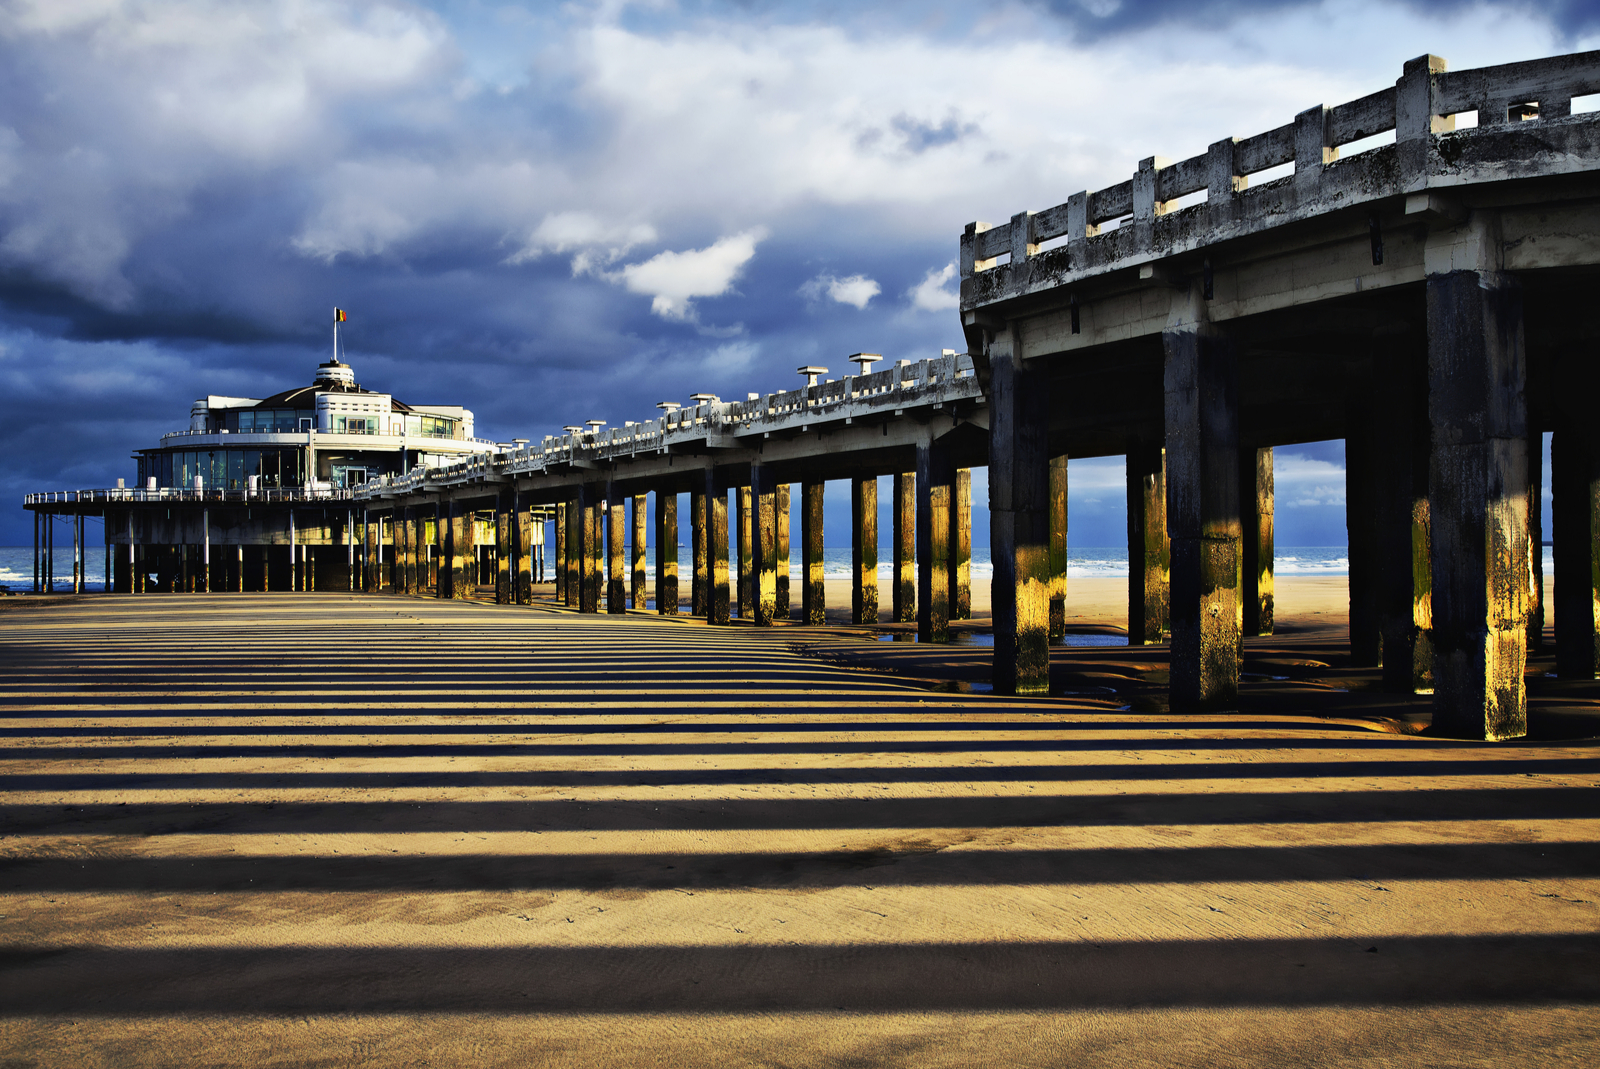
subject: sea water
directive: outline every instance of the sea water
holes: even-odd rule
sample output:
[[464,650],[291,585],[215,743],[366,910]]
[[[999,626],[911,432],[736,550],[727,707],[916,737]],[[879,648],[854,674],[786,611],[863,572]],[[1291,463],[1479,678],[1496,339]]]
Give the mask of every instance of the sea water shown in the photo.
[[[1338,577],[1348,575],[1347,547],[1277,547],[1273,572],[1281,576],[1305,575]],[[1119,547],[1069,547],[1068,578],[1125,577],[1129,574],[1127,549]],[[0,547],[0,588],[30,591],[32,584],[32,551],[30,547]],[[93,591],[104,590],[105,546],[91,544],[85,554],[86,589]],[[848,578],[852,573],[850,548],[829,548],[824,551],[824,576],[830,578]],[[55,557],[57,590],[72,583],[71,545],[57,543]],[[988,547],[972,547],[971,575],[974,582],[987,582],[993,574]],[[882,585],[893,579],[889,547],[881,547],[877,572]],[[801,580],[799,548],[794,545],[790,568],[791,582],[798,584]],[[679,546],[679,575],[682,582],[689,562],[688,546]],[[1551,546],[1544,546],[1544,574],[1553,575],[1554,566]],[[654,580],[654,551],[646,554],[647,575]]]

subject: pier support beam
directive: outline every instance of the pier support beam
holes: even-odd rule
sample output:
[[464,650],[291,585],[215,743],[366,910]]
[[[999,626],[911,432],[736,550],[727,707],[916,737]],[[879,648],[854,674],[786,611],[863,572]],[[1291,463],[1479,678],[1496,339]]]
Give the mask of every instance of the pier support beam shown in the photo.
[[923,441],[917,447],[915,540],[917,563],[916,605],[919,642],[944,643],[949,641],[950,601],[952,571],[950,548],[955,492],[955,470],[948,447],[936,441]]
[[1052,642],[1065,637],[1065,606],[1067,590],[1068,544],[1068,517],[1069,456],[1063,455],[1049,458],[1049,565],[1050,587],[1048,637]]
[[520,491],[512,491],[512,523],[515,558],[514,581],[514,603],[522,605],[531,604],[533,583],[535,578],[535,555],[537,554],[533,515]]
[[1269,447],[1240,449],[1240,492],[1242,517],[1241,573],[1242,634],[1247,636],[1270,635],[1274,630],[1275,585],[1274,580],[1274,546],[1275,496],[1273,448]]
[[1530,427],[1528,438],[1528,514],[1530,573],[1527,632],[1529,650],[1539,650],[1544,646],[1543,633],[1546,620],[1546,608],[1543,590],[1544,572],[1543,566],[1544,512],[1542,505],[1543,461],[1542,432]]
[[572,568],[570,531],[573,505],[563,502],[556,505],[556,519],[555,526],[556,552],[555,567],[556,597],[558,603],[570,606],[572,601],[570,581]]
[[777,486],[771,469],[761,464],[752,464],[750,493],[751,509],[749,532],[751,551],[750,565],[752,614],[756,626],[770,627],[776,617],[776,531]]
[[1434,677],[1434,729],[1442,734],[1493,740],[1526,734],[1526,588],[1529,571],[1527,509],[1527,429],[1521,295],[1519,283],[1500,269],[1501,243],[1497,218],[1490,212],[1474,210],[1469,223],[1429,234],[1425,253],[1431,435],[1430,488],[1432,535]]
[[802,483],[802,619],[808,625],[818,626],[826,623],[825,610],[824,530],[823,523],[825,484],[821,481],[807,481]]
[[1162,643],[1170,629],[1169,600],[1170,564],[1170,544],[1167,531],[1165,451],[1160,445],[1131,450],[1126,459],[1127,511],[1129,566],[1128,639],[1130,646]]
[[1429,441],[1426,342],[1421,336],[1383,345],[1374,361],[1374,401],[1378,488],[1376,502],[1381,580],[1380,622],[1384,688],[1401,694],[1432,688],[1432,605],[1431,526],[1428,491]]
[[707,616],[709,603],[709,579],[707,549],[707,490],[695,490],[690,492],[691,560],[691,616],[702,617]]
[[585,613],[598,613],[606,579],[605,550],[606,505],[603,486],[591,485],[582,488],[584,494],[579,527],[579,611]]
[[607,568],[606,604],[608,614],[624,614],[627,608],[627,592],[625,540],[627,531],[626,502],[612,489],[608,489],[607,500],[606,546]]
[[1240,599],[1240,544],[1242,532],[1239,503],[1237,363],[1234,343],[1221,328],[1210,322],[1198,280],[1184,294],[1175,294],[1163,337],[1168,491],[1168,527],[1171,534],[1171,706],[1175,712],[1230,708],[1236,704],[1239,679],[1242,618]]
[[1552,437],[1552,528],[1555,560],[1554,609],[1557,676],[1561,679],[1593,679],[1600,662],[1600,588],[1596,581],[1596,566],[1600,561],[1600,450],[1591,415],[1584,419],[1562,419]]
[[631,540],[630,608],[641,610],[647,607],[647,569],[646,564],[648,513],[648,499],[646,495],[634,495],[630,502]]
[[775,493],[775,563],[776,581],[775,614],[777,619],[788,620],[791,614],[790,568],[792,552],[791,545],[790,511],[791,507],[791,485],[787,483],[778,483]]
[[852,509],[852,622],[859,624],[878,624],[879,596],[877,569],[878,545],[878,523],[877,477],[852,477],[851,499]]
[[515,546],[514,515],[511,509],[510,494],[503,492],[496,496],[495,523],[495,587],[497,604],[514,604],[514,573],[513,566],[517,559]]
[[728,551],[729,547],[728,482],[715,468],[708,468],[706,474],[704,547],[706,555],[706,575],[705,591],[708,623],[715,625],[727,625],[730,621]]
[[736,492],[735,526],[737,565],[737,608],[739,619],[748,621],[752,617],[754,597],[754,554],[752,489],[749,485],[739,485]]
[[996,693],[1027,695],[1049,693],[1049,460],[1047,442],[1049,391],[1047,376],[1023,360],[1015,328],[996,334],[990,346],[990,454],[989,485],[993,571],[992,600],[994,639],[992,682]]
[[[918,554],[919,498],[916,473],[895,473],[893,477],[893,552],[892,617],[895,622],[910,622],[919,620],[917,609],[917,594],[919,583]],[[923,447],[918,445],[919,465]]]
[[961,468],[956,471],[954,511],[952,515],[951,588],[952,592],[951,619],[971,620],[971,578],[970,573],[972,522],[972,477],[970,468]]
[[657,491],[655,509],[655,559],[656,571],[655,598],[658,615],[676,616],[679,612],[677,539],[679,535],[677,493],[673,491]]

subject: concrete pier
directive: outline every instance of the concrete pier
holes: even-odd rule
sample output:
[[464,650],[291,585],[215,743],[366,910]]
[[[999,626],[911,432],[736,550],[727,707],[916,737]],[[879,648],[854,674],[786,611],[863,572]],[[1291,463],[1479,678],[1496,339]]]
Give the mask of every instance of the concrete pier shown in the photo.
[[806,481],[802,485],[802,621],[808,625],[817,626],[826,623],[825,612],[826,601],[824,575],[824,484],[820,481]]
[[1050,593],[1048,635],[1052,642],[1065,636],[1066,601],[1068,590],[1068,512],[1069,458],[1064,455],[1050,457],[1049,466],[1048,508],[1049,512],[1049,583]]
[[1130,646],[1162,642],[1170,630],[1169,606],[1170,550],[1166,521],[1165,449],[1158,445],[1129,450],[1126,460],[1129,583],[1128,634]]
[[[892,619],[897,622],[913,622],[918,620],[918,517],[919,501],[917,473],[894,473],[892,480],[893,508],[893,540]],[[918,458],[920,466],[923,447],[919,445]]]
[[1274,546],[1275,490],[1273,452],[1271,446],[1240,450],[1240,487],[1242,516],[1241,575],[1242,634],[1248,636],[1271,635],[1274,629]]
[[943,643],[949,641],[951,612],[951,536],[955,495],[955,468],[947,447],[935,440],[919,444],[917,451],[915,533],[917,556],[917,589],[916,594],[918,637],[920,642]]
[[627,611],[628,585],[628,569],[626,561],[626,542],[628,531],[627,502],[612,489],[608,489],[606,533],[607,578],[606,591],[606,605],[608,614],[621,614]]
[[792,555],[791,538],[791,483],[781,482],[776,486],[775,505],[775,615],[777,619],[788,620],[791,616],[791,603],[790,576]]
[[730,486],[726,478],[716,468],[708,467],[706,471],[706,488],[705,492],[706,524],[705,545],[707,565],[707,621],[715,625],[726,625],[730,623],[728,498]]
[[677,616],[679,611],[678,566],[678,495],[674,492],[657,492],[655,518],[655,559],[656,573],[655,596],[658,615]]
[[631,546],[630,607],[634,609],[646,609],[647,593],[647,567],[646,562],[648,518],[648,497],[644,495],[633,495],[630,500]]
[[1024,695],[1048,693],[1050,567],[1049,562],[1049,460],[1046,432],[1049,404],[1048,379],[1020,356],[1018,340],[1009,332],[992,336],[989,349],[991,426],[989,483],[993,572],[992,607],[995,643],[993,685],[998,693]]
[[877,624],[879,615],[878,558],[878,482],[876,477],[856,476],[851,481],[852,535],[852,618],[856,623]]

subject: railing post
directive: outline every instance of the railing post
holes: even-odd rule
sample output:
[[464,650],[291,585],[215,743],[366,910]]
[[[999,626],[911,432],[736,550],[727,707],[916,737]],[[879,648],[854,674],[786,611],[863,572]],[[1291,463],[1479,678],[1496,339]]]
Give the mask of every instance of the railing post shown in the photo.
[[1454,129],[1454,119],[1439,116],[1437,105],[1437,75],[1449,67],[1444,59],[1430,54],[1406,61],[1396,87],[1396,117],[1395,136],[1402,191],[1408,193],[1421,191],[1427,187],[1431,160],[1434,149],[1432,135]]
[[1136,247],[1141,250],[1152,250],[1154,243],[1154,219],[1166,213],[1166,204],[1158,199],[1158,171],[1170,165],[1171,161],[1164,157],[1149,157],[1139,162],[1138,170],[1133,177],[1132,190],[1133,221]]

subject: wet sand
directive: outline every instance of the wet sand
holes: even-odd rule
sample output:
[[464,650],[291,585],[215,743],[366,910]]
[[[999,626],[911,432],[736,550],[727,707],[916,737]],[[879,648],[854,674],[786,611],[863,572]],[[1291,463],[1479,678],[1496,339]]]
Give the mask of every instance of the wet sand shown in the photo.
[[819,629],[713,629],[694,621],[381,597],[322,594],[100,597],[1,607],[0,1059],[7,1065],[916,1065],[1575,1065],[1600,1054],[1600,779],[1591,745],[1466,743],[1396,734],[1367,721],[1256,713],[1179,717],[1110,707],[1102,696],[1032,701],[944,691],[807,656],[797,646],[883,647]]

